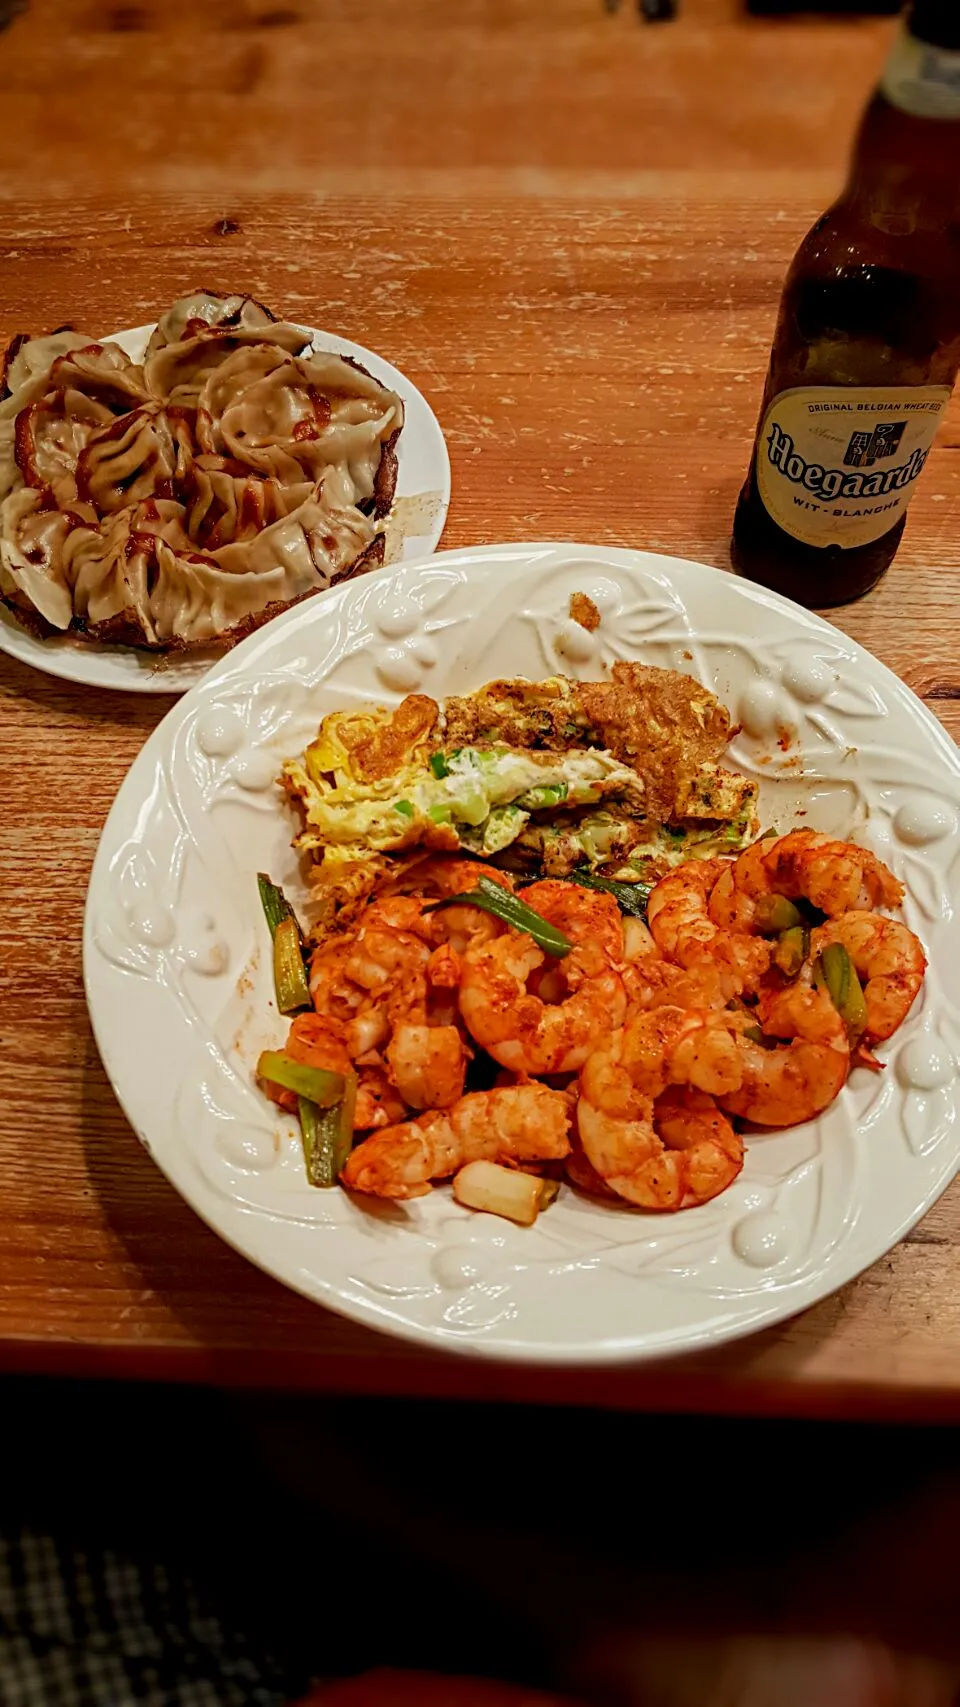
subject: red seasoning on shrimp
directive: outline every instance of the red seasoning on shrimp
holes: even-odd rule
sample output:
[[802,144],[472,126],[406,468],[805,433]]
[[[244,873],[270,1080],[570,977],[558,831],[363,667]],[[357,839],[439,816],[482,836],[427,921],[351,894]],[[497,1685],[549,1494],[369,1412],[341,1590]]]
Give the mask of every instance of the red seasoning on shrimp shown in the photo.
[[[634,665],[611,684],[496,683],[443,709],[421,696],[414,707],[329,717],[304,764],[284,767],[288,790],[304,802],[307,828],[296,844],[311,857],[322,922],[307,947],[311,1011],[293,1018],[286,1055],[311,1071],[317,1105],[283,1085],[302,1084],[273,1052],[268,1095],[299,1114],[312,1179],[381,1198],[409,1200],[466,1171],[453,1194],[464,1209],[491,1211],[527,1227],[556,1197],[562,1177],[599,1201],[650,1212],[676,1212],[706,1204],[730,1188],[743,1169],[750,1128],[788,1128],[817,1118],[841,1094],[851,1072],[883,1069],[872,1051],[902,1025],[921,989],[927,960],[919,940],[893,912],[903,901],[903,886],[873,851],[806,828],[758,837],[754,798],[715,765],[730,720],[707,692]],[[712,759],[694,737],[672,741],[672,771],[646,751],[662,735],[639,717],[666,695],[680,723],[712,730]],[[268,921],[295,939],[284,897],[262,878]],[[696,777],[714,835],[692,813]],[[718,832],[724,804],[742,811],[751,816]]]

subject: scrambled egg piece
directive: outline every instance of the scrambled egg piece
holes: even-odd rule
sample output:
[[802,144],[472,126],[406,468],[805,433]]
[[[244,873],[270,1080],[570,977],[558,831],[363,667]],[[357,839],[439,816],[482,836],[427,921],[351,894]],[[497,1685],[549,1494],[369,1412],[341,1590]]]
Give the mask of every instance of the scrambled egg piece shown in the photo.
[[633,664],[616,664],[610,682],[500,680],[440,704],[424,695],[409,695],[393,712],[382,708],[330,714],[302,759],[284,765],[283,783],[302,811],[303,827],[294,845],[312,857],[319,888],[348,906],[398,854],[461,850],[517,868],[561,877],[584,863],[626,879],[656,875],[692,853],[736,850],[756,832],[756,785],[717,762],[731,734],[730,717],[716,697],[687,675]]
[[503,740],[514,746],[565,749],[574,745],[604,748],[644,779],[648,816],[663,823],[677,816],[677,794],[706,765],[716,766],[733,733],[729,714],[713,693],[684,673],[628,662],[616,662],[609,682],[580,682],[557,676],[533,683],[519,679],[492,681],[472,695],[448,699],[443,706],[445,737],[452,742]]
[[683,860],[737,852],[754,834],[753,796],[738,816],[723,824],[690,822],[674,826],[620,819],[609,811],[588,812],[565,819],[562,814],[545,823],[532,823],[524,829],[511,851],[510,866],[552,878],[566,878],[578,867],[586,865],[620,881],[654,881]]
[[321,724],[317,739],[306,749],[305,766],[308,776],[321,786],[328,775],[339,785],[386,783],[403,770],[426,764],[441,710],[435,701],[424,695],[408,695],[393,712],[379,706],[364,712],[339,712],[328,715]]
[[[636,774],[605,752],[590,749],[559,753],[526,752],[499,745],[433,751],[425,764],[422,753],[385,779],[361,781],[326,764],[332,747],[324,733],[303,764],[289,762],[283,770],[288,787],[302,802],[306,826],[294,843],[299,849],[318,852],[334,847],[380,851],[395,851],[418,844],[451,849],[462,848],[487,858],[511,845],[535,813],[597,804],[615,798],[625,812],[644,813],[643,786]],[[322,770],[315,764],[317,747],[324,757]]]

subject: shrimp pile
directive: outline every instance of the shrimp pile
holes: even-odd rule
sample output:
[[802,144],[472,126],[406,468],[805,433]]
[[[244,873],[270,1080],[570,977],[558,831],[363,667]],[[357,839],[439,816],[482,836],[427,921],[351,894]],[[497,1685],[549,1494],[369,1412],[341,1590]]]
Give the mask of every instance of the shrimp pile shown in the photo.
[[[615,896],[571,881],[544,880],[525,887],[520,899],[567,940],[563,954],[547,952],[530,933],[465,900],[482,875],[512,895],[511,876],[470,858],[436,855],[418,863],[405,889],[383,885],[343,934],[324,939],[312,955],[308,979],[314,1010],[294,1018],[286,1051],[299,1063],[357,1077],[354,1142],[339,1178],[349,1190],[390,1199],[418,1197],[471,1163],[485,1162],[567,1180],[579,1192],[649,1211],[674,1211],[706,1203],[733,1184],[744,1163],[744,1128],[781,1129],[816,1118],[838,1097],[854,1067],[881,1068],[872,1050],[900,1027],[920,991],[927,961],[917,936],[888,912],[902,903],[903,886],[870,851],[805,829],[758,841],[734,859],[690,860],[659,880],[649,895],[646,919],[622,915]],[[291,1092],[267,1087],[275,1100],[291,1108]]]

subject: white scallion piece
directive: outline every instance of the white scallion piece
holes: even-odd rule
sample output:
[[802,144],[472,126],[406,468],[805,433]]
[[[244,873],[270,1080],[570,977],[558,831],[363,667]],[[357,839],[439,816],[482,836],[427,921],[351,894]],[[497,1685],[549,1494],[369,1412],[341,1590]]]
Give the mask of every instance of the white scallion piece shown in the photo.
[[532,1225],[538,1214],[556,1195],[556,1183],[488,1161],[475,1161],[464,1166],[453,1179],[453,1192],[456,1200],[466,1207],[499,1215],[522,1225]]

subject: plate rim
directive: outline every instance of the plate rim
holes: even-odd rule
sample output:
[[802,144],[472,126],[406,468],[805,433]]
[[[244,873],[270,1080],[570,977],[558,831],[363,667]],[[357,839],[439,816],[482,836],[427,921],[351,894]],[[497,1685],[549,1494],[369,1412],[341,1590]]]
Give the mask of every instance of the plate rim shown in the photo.
[[[81,688],[170,697],[184,695],[222,661],[222,657],[206,665],[197,662],[197,674],[191,680],[171,685],[166,680],[162,658],[186,666],[190,654],[162,653],[151,671],[145,663],[142,676],[125,675],[122,663],[113,675],[113,660],[150,658],[136,648],[90,643],[53,636],[41,640],[22,627],[5,607],[0,605],[0,654],[55,679],[70,682]],[[438,516],[427,534],[415,538],[433,538],[433,543],[410,562],[436,554],[445,530],[452,494],[452,467],[446,438],[433,406],[418,385],[386,357],[344,335],[308,325],[298,319],[285,322],[325,342],[318,347],[338,352],[340,347],[363,364],[372,363],[383,369],[387,380],[396,390],[398,382],[406,405],[412,395],[425,412],[427,428],[442,476]],[[156,328],[156,321],[101,334],[98,342],[116,342],[149,336]],[[313,596],[319,597],[337,589],[324,589]],[[388,573],[401,564],[386,565]],[[400,455],[404,452],[401,434]]]
[[[895,1231],[874,1254],[840,1262],[837,1276],[793,1282],[800,1296],[793,1302],[782,1291],[758,1296],[735,1320],[670,1331],[669,1343],[638,1345],[626,1335],[559,1347],[542,1341],[461,1335],[393,1316],[389,1310],[355,1294],[345,1297],[332,1283],[314,1276],[309,1284],[278,1273],[265,1257],[254,1254],[204,1210],[189,1182],[168,1169],[128,1113],[110,1065],[111,1049],[100,1036],[91,989],[94,950],[92,890],[107,861],[104,844],[121,795],[135,769],[162,749],[165,727],[179,715],[187,715],[190,689],[166,712],[128,768],[104,822],[89,876],[84,908],[82,951],[84,988],[92,1031],[111,1088],[133,1133],[174,1190],[217,1237],[279,1285],[357,1325],[423,1349],[492,1363],[527,1363],[546,1368],[610,1368],[637,1369],[746,1339],[767,1328],[786,1324],[850,1284],[894,1249],[939,1199],[960,1171],[960,1146],[937,1171],[937,1182],[920,1204],[898,1219]],[[732,580],[747,598],[839,640],[867,658],[911,705],[939,744],[960,754],[948,731],[900,676],[867,648],[824,617],[781,595],[716,566],[640,547],[539,539],[448,548],[393,565],[383,576],[396,580],[451,561],[508,559],[520,554],[568,551],[597,559],[635,563],[646,558],[667,569],[678,566]],[[303,607],[292,608],[230,650],[195,686],[211,687],[221,673],[225,680],[262,643],[268,631],[275,640],[284,624],[293,628],[303,619]],[[329,599],[349,594],[350,582],[325,594]],[[401,698],[399,690],[382,689],[385,703]]]

